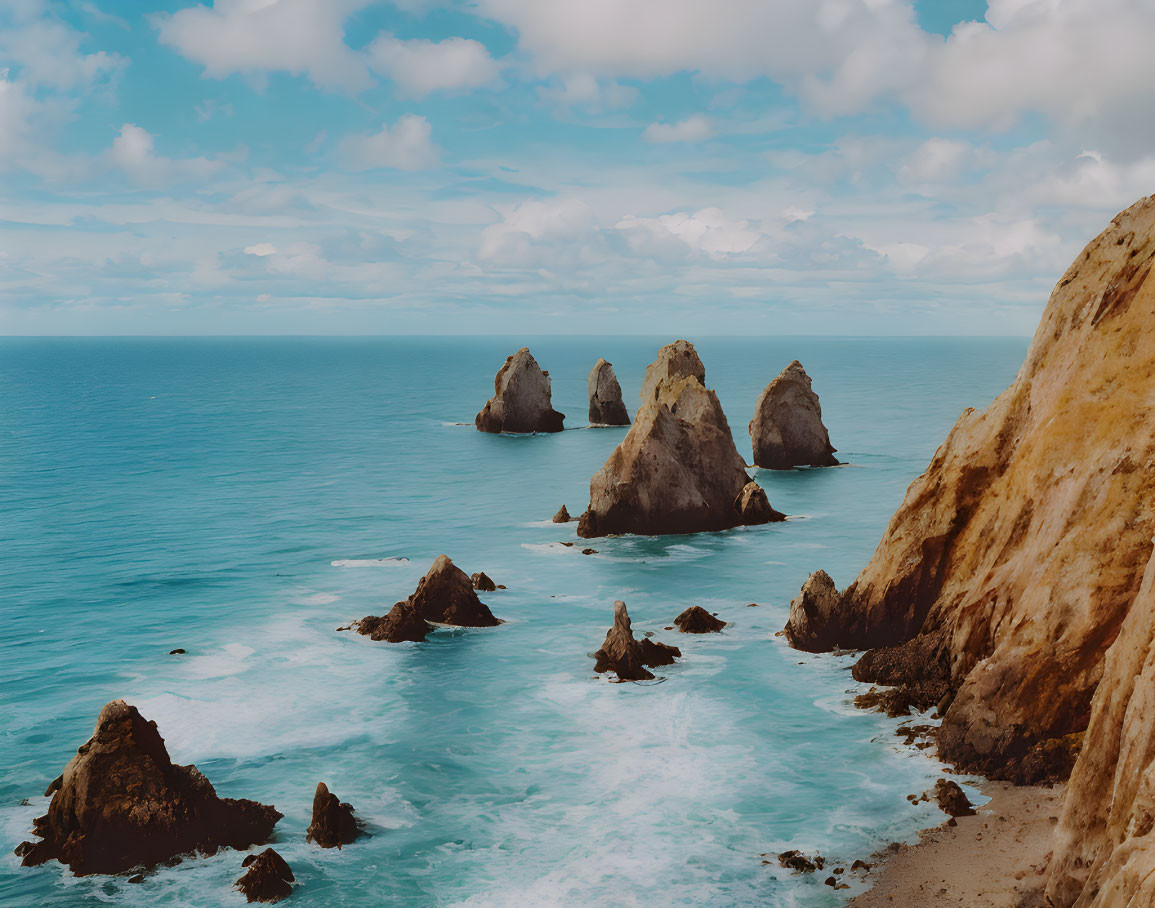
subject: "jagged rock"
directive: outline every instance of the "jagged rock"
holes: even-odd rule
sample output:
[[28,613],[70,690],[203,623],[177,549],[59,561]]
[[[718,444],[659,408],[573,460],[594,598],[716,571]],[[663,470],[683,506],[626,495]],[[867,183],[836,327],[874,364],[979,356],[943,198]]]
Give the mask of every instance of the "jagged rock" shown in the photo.
[[839,463],[833,456],[836,449],[831,446],[827,430],[823,423],[818,395],[813,392],[811,380],[798,360],[790,364],[766,387],[758,398],[749,428],[755,465],[770,469],[788,469],[798,466],[833,466]]
[[323,848],[341,847],[356,840],[361,834],[352,806],[342,802],[322,782],[317,785],[313,801],[312,820],[307,832],[306,840],[314,843]]
[[421,615],[418,609],[408,599],[396,603],[387,615],[379,617],[369,616],[352,625],[362,635],[369,636],[372,640],[396,643],[403,642],[423,642],[432,629],[429,624]]
[[705,385],[705,371],[704,366],[692,344],[684,340],[678,340],[661,348],[654,362],[647,367],[644,377],[640,395],[643,406],[652,399],[659,384],[665,382],[693,376],[697,378],[700,384]]
[[796,849],[780,853],[778,859],[780,866],[803,873],[812,873],[817,869],[821,869],[824,864],[820,859],[812,860],[800,851]]
[[443,553],[437,558],[428,572],[420,581],[414,593],[409,600],[426,620],[444,624],[479,627],[495,626],[501,623],[478,598],[469,577]]
[[603,359],[599,359],[589,374],[587,381],[589,400],[589,421],[592,426],[616,426],[629,425],[630,421],[626,408],[623,402],[621,388],[610,363]]
[[475,419],[475,425],[480,431],[492,433],[508,432],[512,433],[559,432],[563,430],[564,414],[553,410],[551,402],[551,385],[548,373],[541,369],[527,347],[523,348],[508,358],[495,377],[495,393]]
[[490,592],[496,590],[497,586],[491,578],[483,572],[479,572],[472,575],[470,579],[474,590]]
[[258,854],[247,856],[242,863],[242,867],[247,869],[246,873],[236,881],[235,887],[244,893],[248,902],[274,903],[288,897],[292,892],[292,884],[295,878],[287,862],[272,848],[268,848]]
[[647,637],[639,641],[635,640],[625,603],[617,600],[614,604],[614,625],[607,634],[602,647],[594,656],[596,660],[595,672],[602,673],[612,671],[623,681],[649,680],[655,676],[646,668],[671,664],[682,654],[677,648],[656,642]]
[[841,596],[833,580],[825,571],[820,570],[811,574],[802,587],[799,595],[791,602],[788,621],[785,630],[787,640],[794,648],[809,652],[821,652],[830,650],[839,643],[837,617]]
[[[1072,750],[1063,743],[1087,727],[1094,691],[1104,673],[1104,656],[1136,602],[1155,533],[1155,425],[1152,413],[1155,364],[1155,198],[1146,198],[1118,216],[1080,255],[1053,292],[1017,379],[985,412],[965,411],[923,474],[913,482],[871,560],[829,615],[832,627],[815,634],[850,648],[905,649],[889,663],[873,655],[872,682],[911,686],[925,681],[949,698],[938,740],[939,756],[961,768],[1024,782],[1056,765],[1048,756]],[[1104,741],[1126,739],[1123,707],[1102,703],[1101,712],[1115,715],[1099,733]],[[1116,869],[1103,869],[1101,878],[1071,864],[1059,889],[1073,892],[1074,879],[1115,879]],[[1105,862],[1113,845],[1090,831],[1086,836]],[[1084,745],[1080,764],[1110,751]],[[1125,799],[1112,807],[1110,824],[1131,809]],[[1110,784],[1097,779],[1088,790],[1108,793]],[[1114,773],[1114,758],[1104,757],[1101,772]],[[1080,810],[1106,809],[1091,797]]]
[[274,807],[252,801],[219,798],[208,779],[193,766],[173,765],[154,722],[146,721],[135,708],[118,699],[102,708],[92,738],[78,750],[61,777],[47,789],[53,796],[46,815],[35,820],[33,830],[43,840],[24,843],[17,851],[29,867],[54,859],[69,866],[76,875],[120,873],[137,866],[154,866],[174,856],[196,851],[211,854],[224,847],[243,849],[267,841],[281,815]]
[[565,523],[573,520],[564,503],[552,519],[552,523]]
[[966,795],[958,784],[952,780],[938,779],[932,792],[925,793],[924,798],[933,796],[941,810],[952,817],[967,816],[974,816],[976,812]]
[[744,487],[735,505],[740,523],[744,525],[758,525],[786,520],[786,515],[772,508],[764,490],[755,482],[751,480]]
[[[693,368],[702,373],[700,361],[690,345],[683,341],[664,347],[647,372],[647,385],[653,389],[636,415],[629,432],[590,483],[590,505],[579,521],[578,535],[586,538],[623,533],[649,535],[687,533],[731,528],[744,522],[739,510],[749,479],[715,392],[706,389],[697,374],[679,375],[680,370]],[[764,515],[748,507],[747,518],[761,520]]]
[[725,623],[714,616],[700,606],[691,606],[680,614],[674,620],[674,624],[684,633],[703,634],[701,633],[719,632],[725,627]]

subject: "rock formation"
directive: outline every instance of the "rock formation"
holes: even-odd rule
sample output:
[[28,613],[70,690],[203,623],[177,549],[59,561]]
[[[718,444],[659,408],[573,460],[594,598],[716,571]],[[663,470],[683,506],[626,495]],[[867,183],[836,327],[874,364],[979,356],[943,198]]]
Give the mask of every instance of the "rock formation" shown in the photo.
[[621,388],[610,363],[603,359],[599,359],[589,374],[587,381],[589,401],[589,423],[595,426],[616,426],[629,425],[630,421],[626,408],[623,402]]
[[275,903],[291,895],[294,876],[287,862],[272,848],[268,848],[258,854],[246,856],[241,865],[247,869],[246,873],[236,881],[235,887],[244,893],[248,902]]
[[480,431],[492,433],[549,433],[563,431],[564,414],[553,410],[551,403],[551,385],[548,373],[541,369],[526,346],[508,358],[495,377],[495,393],[475,419],[475,425]]
[[682,654],[679,649],[644,638],[640,641],[634,639],[630,619],[624,602],[617,600],[614,604],[614,623],[607,635],[601,649],[593,655],[596,660],[595,671],[599,673],[613,671],[621,681],[651,680],[654,676],[647,668],[671,664]]
[[409,599],[396,603],[388,614],[382,617],[365,617],[351,627],[374,640],[393,642],[421,642],[431,630],[429,623],[477,627],[496,626],[502,622],[477,598],[474,585],[488,581],[490,587],[479,586],[480,589],[497,589],[492,581],[482,573],[468,576],[445,555],[440,554]]
[[432,629],[414,605],[407,599],[396,603],[386,616],[369,616],[352,625],[357,632],[374,640],[396,643],[401,642],[423,642]]
[[776,515],[748,485],[751,481],[734,444],[730,429],[715,393],[702,385],[703,368],[692,346],[682,340],[663,348],[645,375],[650,390],[628,433],[590,483],[591,503],[579,522],[578,535],[586,538],[624,533],[648,535],[685,533],[726,529],[748,522],[762,523]]
[[471,583],[474,589],[480,591],[491,592],[496,590],[497,586],[491,578],[483,572],[478,572],[470,576]]
[[219,798],[208,779],[193,766],[173,765],[154,722],[146,721],[135,708],[118,699],[102,708],[93,734],[45,793],[53,796],[46,815],[35,820],[33,832],[43,840],[24,843],[16,849],[26,867],[55,859],[69,866],[75,874],[120,873],[137,866],[151,866],[186,852],[212,853],[224,847],[243,849],[267,841],[281,815],[274,807],[247,800]]
[[552,519],[552,523],[565,523],[573,520],[564,503],[559,510],[555,514]]
[[958,784],[952,780],[938,779],[932,792],[928,792],[924,797],[933,797],[941,810],[950,816],[956,818],[960,816],[974,816],[976,812],[966,795]]
[[777,511],[770,505],[765,491],[751,479],[743,488],[735,505],[739,521],[742,525],[759,525],[772,522],[777,522],[786,520],[786,515]]
[[1120,215],[1080,255],[1053,292],[1025,362],[1013,384],[985,412],[965,411],[923,475],[913,482],[872,559],[814,635],[851,648],[880,648],[854,667],[858,680],[901,685],[919,693],[920,705],[946,708],[938,740],[941,757],[965,768],[1016,781],[1036,781],[1063,769],[1090,717],[1092,696],[1104,670],[1104,655],[1136,600],[1155,533],[1155,430],[1155,282],[1148,280],[1155,251],[1155,199],[1144,200]]
[[840,644],[836,636],[838,629],[837,613],[840,606],[840,595],[832,578],[824,571],[820,570],[810,575],[802,587],[800,593],[791,603],[785,634],[790,645],[797,649],[809,652],[827,652]]
[[763,390],[756,403],[754,414],[749,426],[755,465],[770,469],[788,469],[798,466],[833,466],[839,463],[833,456],[836,449],[831,446],[827,430],[823,423],[818,395],[813,392],[811,380],[799,361],[793,361]]
[[307,832],[306,840],[327,849],[334,847],[341,849],[343,845],[355,841],[361,834],[352,806],[340,801],[338,797],[330,792],[324,782],[317,785],[313,801],[312,820]]
[[674,620],[674,624],[683,633],[703,634],[704,633],[719,632],[725,627],[725,623],[711,614],[700,606],[692,606],[679,614]]

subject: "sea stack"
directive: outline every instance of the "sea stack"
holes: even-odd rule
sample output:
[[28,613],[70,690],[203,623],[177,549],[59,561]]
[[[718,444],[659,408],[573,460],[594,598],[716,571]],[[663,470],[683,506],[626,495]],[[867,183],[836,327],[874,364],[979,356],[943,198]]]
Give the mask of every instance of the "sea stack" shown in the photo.
[[389,642],[422,641],[430,629],[428,623],[475,627],[495,626],[501,623],[477,596],[472,578],[455,565],[446,555],[442,554],[434,562],[427,574],[420,580],[414,593],[406,600],[397,603],[387,616],[381,617],[366,617],[354,625],[358,633]]
[[1155,696],[1152,538],[1155,533],[1155,285],[1155,201],[1153,196],[1124,211],[1082,252],[1053,291],[1026,359],[1013,384],[985,412],[965,411],[922,476],[914,480],[872,559],[814,633],[848,647],[873,648],[853,670],[858,680],[897,685],[928,700],[942,689],[939,755],[962,768],[1024,783],[1063,776],[1078,753],[1049,871],[1048,893],[1053,905],[1147,904],[1155,884],[1155,837],[1150,835],[1155,815]]
[[589,374],[587,381],[587,387],[589,399],[589,421],[592,426],[621,426],[630,424],[630,419],[623,401],[621,389],[611,364],[604,359],[599,359]]
[[551,433],[563,431],[564,414],[553,410],[551,403],[551,385],[548,372],[542,370],[526,346],[508,358],[495,377],[495,393],[475,419],[477,430],[490,433]]
[[679,614],[674,620],[674,624],[683,633],[699,634],[719,632],[725,627],[725,623],[700,606],[692,606]]
[[619,600],[614,602],[614,623],[607,635],[601,649],[593,655],[596,661],[595,673],[614,672],[621,681],[649,680],[655,676],[646,668],[672,664],[681,654],[680,649],[643,638],[640,642],[634,638],[629,617],[625,603]]
[[754,414],[749,426],[755,465],[769,469],[788,469],[800,466],[833,466],[839,463],[833,456],[836,449],[831,445],[827,430],[823,423],[819,398],[812,388],[812,382],[800,362],[794,360],[763,390],[756,403]]
[[799,594],[791,603],[785,634],[790,645],[797,649],[809,652],[825,652],[839,646],[837,613],[840,606],[841,595],[837,589],[833,580],[825,571],[821,570],[811,574],[803,585]]
[[565,523],[570,522],[572,519],[564,503],[552,518],[552,523]]
[[193,766],[173,765],[155,723],[144,719],[134,707],[118,699],[101,709],[92,738],[81,747],[46,793],[53,796],[46,815],[35,820],[33,830],[43,840],[23,843],[15,851],[29,867],[54,859],[66,864],[77,875],[121,873],[137,866],[151,867],[175,856],[191,852],[211,854],[224,847],[242,849],[268,841],[281,814],[275,808],[254,801],[219,798],[208,779]]
[[663,347],[646,374],[646,385],[652,389],[639,410],[628,433],[590,483],[590,505],[579,521],[577,535],[588,538],[623,533],[650,535],[702,532],[782,519],[754,490],[746,489],[751,483],[716,394],[703,385],[704,371],[693,347],[684,340]]
[[324,782],[317,784],[313,801],[312,820],[306,835],[306,841],[314,843],[323,848],[339,848],[354,841],[362,834],[351,804],[341,802],[337,796],[330,792]]
[[235,882],[235,887],[245,895],[248,902],[273,903],[278,902],[291,895],[294,876],[287,862],[271,847],[255,855],[249,855],[242,861],[242,867],[247,869],[245,874]]

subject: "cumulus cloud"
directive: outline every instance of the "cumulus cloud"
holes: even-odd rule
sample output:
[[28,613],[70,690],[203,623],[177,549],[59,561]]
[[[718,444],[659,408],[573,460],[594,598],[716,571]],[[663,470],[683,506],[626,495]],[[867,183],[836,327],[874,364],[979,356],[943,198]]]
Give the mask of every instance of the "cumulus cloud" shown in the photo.
[[554,268],[583,261],[588,263],[594,256],[594,251],[600,244],[592,208],[586,202],[573,198],[530,200],[503,211],[502,220],[485,228],[481,233],[478,257],[480,261],[507,266],[536,267],[544,265]]
[[392,126],[384,123],[378,133],[347,136],[341,144],[342,155],[349,167],[361,170],[383,168],[406,170],[417,170],[436,165],[439,156],[438,151],[432,140],[432,130],[429,121],[423,116],[407,114],[399,118]]
[[615,80],[600,80],[590,72],[570,72],[538,88],[538,95],[542,100],[559,108],[580,108],[591,114],[624,109],[634,104],[638,97],[638,91],[631,86],[621,84]]
[[141,185],[155,187],[187,179],[200,179],[211,175],[221,168],[222,164],[202,157],[183,159],[173,159],[157,154],[153,135],[137,124],[125,123],[113,141],[108,154],[110,161],[133,181]]
[[86,53],[80,48],[84,35],[64,23],[50,19],[35,19],[14,24],[0,24],[0,57],[12,70],[22,82],[30,86],[66,90],[90,88],[119,74],[127,64],[127,60],[118,54],[101,51]]
[[747,220],[731,218],[718,208],[706,208],[695,213],[681,212],[652,218],[629,215],[619,221],[615,227],[626,235],[632,248],[639,252],[651,252],[662,249],[665,241],[675,240],[678,244],[716,259],[721,259],[749,252],[762,237],[761,233],[752,227]]
[[496,84],[499,79],[500,67],[483,44],[478,41],[456,37],[437,42],[422,39],[400,40],[388,33],[383,33],[373,41],[368,50],[371,68],[389,78],[411,97],[421,98],[438,91],[461,91]]
[[674,123],[655,122],[649,125],[643,132],[642,137],[647,141],[657,143],[696,142],[705,140],[714,135],[714,129],[710,120],[702,115],[693,115],[685,119]]

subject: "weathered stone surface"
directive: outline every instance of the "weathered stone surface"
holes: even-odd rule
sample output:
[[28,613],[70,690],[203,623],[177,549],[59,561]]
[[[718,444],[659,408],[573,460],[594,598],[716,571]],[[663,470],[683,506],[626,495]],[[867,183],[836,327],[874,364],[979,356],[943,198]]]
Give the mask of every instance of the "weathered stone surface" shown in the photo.
[[493,433],[507,432],[511,433],[558,432],[563,430],[564,414],[553,410],[551,402],[551,385],[548,373],[541,369],[526,346],[508,358],[495,377],[495,393],[475,419],[475,425],[481,431]]
[[938,779],[932,792],[927,793],[926,797],[933,797],[940,808],[951,817],[968,816],[976,815],[976,811],[959,785],[952,780]]
[[1034,766],[1043,772],[1089,722],[1092,696],[1104,670],[1104,655],[1137,598],[1155,530],[1155,282],[1149,279],[1155,248],[1155,199],[1145,199],[1115,218],[1107,230],[1088,245],[1053,292],[1025,362],[1013,384],[985,412],[965,411],[924,474],[913,482],[868,566],[845,592],[829,627],[815,633],[847,647],[893,648],[918,640],[889,666],[880,661],[872,679],[880,683],[943,682],[950,695],[939,738],[940,756],[965,768],[1026,782]]
[[644,638],[640,641],[635,640],[632,632],[630,619],[624,602],[617,600],[614,604],[614,623],[607,635],[602,647],[594,656],[596,660],[595,673],[613,671],[621,681],[649,680],[655,676],[646,668],[672,664],[681,654],[679,649]]
[[691,606],[680,614],[674,620],[674,624],[683,633],[703,634],[704,633],[719,632],[724,628],[726,623],[717,618],[700,606]]
[[325,783],[321,782],[316,788],[313,801],[312,820],[307,832],[307,841],[312,842],[323,848],[341,847],[354,841],[362,834],[351,805],[341,802],[337,796],[330,792]]
[[648,366],[644,376],[640,397],[643,406],[654,397],[658,384],[692,376],[696,378],[700,384],[705,385],[705,368],[692,344],[684,340],[678,340],[659,349],[656,360]]
[[743,487],[735,506],[740,523],[744,525],[758,525],[786,520],[786,515],[777,511],[770,505],[765,491],[755,482],[751,480]]
[[397,642],[423,642],[432,629],[429,624],[421,615],[418,609],[408,599],[396,603],[387,615],[377,617],[369,616],[362,619],[353,626],[360,634],[367,636],[376,641]]
[[[653,390],[636,415],[629,432],[590,483],[591,503],[579,522],[578,535],[586,538],[624,533],[648,535],[687,533],[726,529],[743,523],[742,495],[750,481],[715,393],[705,388],[697,374],[679,375],[677,370],[695,364],[701,373],[700,362],[689,343],[682,341],[664,348],[646,374]],[[766,515],[748,503],[747,518],[760,520]]]
[[754,464],[767,469],[788,469],[798,466],[833,466],[839,463],[833,456],[836,449],[831,446],[827,430],[823,423],[818,395],[813,392],[811,380],[799,361],[793,361],[763,390],[756,403],[754,415],[748,426],[753,448]]
[[495,626],[501,623],[478,598],[469,577],[443,553],[435,561],[428,572],[420,581],[410,600],[424,619],[433,622],[461,626]]
[[255,855],[248,855],[242,863],[242,867],[247,868],[246,873],[236,881],[235,887],[244,893],[248,902],[274,903],[282,900],[292,894],[292,884],[295,878],[287,862],[271,847]]
[[473,588],[479,591],[491,592],[497,590],[497,584],[483,572],[479,572],[471,575],[471,581]]
[[552,522],[557,523],[565,523],[573,520],[564,503],[559,510],[555,514],[552,519]]
[[820,570],[811,574],[802,587],[798,596],[791,602],[788,621],[785,630],[787,640],[794,648],[810,652],[825,652],[839,645],[837,616],[841,596],[833,580],[825,571]]
[[621,389],[611,364],[603,359],[599,359],[589,374],[587,381],[589,401],[589,423],[595,426],[616,426],[629,425],[630,421],[626,408],[623,402]]
[[17,851],[29,867],[54,859],[69,866],[75,874],[120,873],[137,866],[152,866],[186,852],[212,853],[224,847],[243,849],[267,841],[281,815],[274,807],[247,800],[219,798],[208,779],[193,766],[173,765],[155,723],[145,720],[135,708],[118,699],[102,708],[91,740],[81,746],[60,777],[47,790],[53,797],[46,815],[35,820],[33,831],[43,840],[24,844]]

